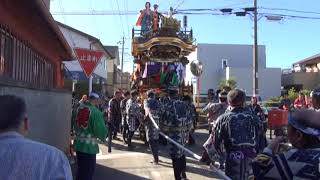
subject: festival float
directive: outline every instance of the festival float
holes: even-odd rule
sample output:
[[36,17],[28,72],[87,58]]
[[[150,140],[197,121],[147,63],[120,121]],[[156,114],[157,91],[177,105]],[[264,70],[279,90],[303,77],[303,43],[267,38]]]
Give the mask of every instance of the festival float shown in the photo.
[[179,88],[181,94],[187,95],[191,95],[193,90],[192,85],[185,82],[186,71],[186,67],[189,62],[187,56],[196,49],[195,41],[193,37],[193,30],[187,30],[187,17],[184,15],[183,22],[183,29],[181,26],[181,21],[173,17],[173,9],[171,8],[167,16],[162,15],[161,13],[157,12],[157,4],[155,8],[152,12],[146,5],[146,9],[140,11],[140,15],[136,25],[141,27],[141,29],[132,29],[132,55],[134,58],[135,69],[133,73],[131,84],[131,89],[135,89],[142,93],[143,93],[150,89],[154,89],[159,93],[164,92],[171,86]]

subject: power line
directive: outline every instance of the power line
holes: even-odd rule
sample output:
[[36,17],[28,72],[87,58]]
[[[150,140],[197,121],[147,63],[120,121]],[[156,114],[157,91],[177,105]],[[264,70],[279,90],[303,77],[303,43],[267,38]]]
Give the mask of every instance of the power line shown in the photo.
[[218,9],[228,8],[240,5],[245,5],[243,4],[250,3],[251,5],[252,1],[253,0],[246,0],[246,1],[241,3],[231,4],[223,6],[219,7],[221,8],[215,8]]
[[[119,17],[122,29],[123,37],[124,35],[124,29],[122,17],[120,14],[120,13],[119,14]],[[115,0],[117,5],[118,11],[118,12],[121,12],[120,11],[119,4],[118,0]]]
[[293,9],[279,8],[269,8],[261,7],[258,9],[270,10],[283,11],[294,12],[308,14],[316,14],[320,15],[320,14],[319,12],[307,11],[297,10]]
[[[97,29],[99,28],[95,28],[99,41],[101,38],[101,32]],[[94,0],[90,0],[90,7],[92,12],[94,12],[95,11],[92,5],[93,1]],[[96,24],[96,19],[92,17],[93,18],[91,18],[94,23]]]
[[116,15],[114,16],[121,15],[135,15],[135,16],[137,15],[137,11],[126,11],[128,12],[122,11],[115,11],[111,10],[113,11],[88,11],[90,12],[86,11],[78,11],[62,12],[53,12],[50,14],[55,15]]
[[181,6],[184,2],[184,0],[181,0],[174,10],[174,11],[181,7]]
[[[227,13],[226,14],[222,13],[220,9],[180,9],[176,11],[176,14],[185,15],[210,15],[219,16],[224,15],[237,14],[237,12]],[[54,12],[51,14],[56,15],[115,15],[115,11],[96,11],[92,12]],[[264,13],[259,13],[259,15],[268,16],[280,16],[284,18],[286,17],[289,18],[303,19],[316,20],[320,19],[320,17],[309,16],[295,15],[290,14],[274,13],[270,13],[266,12]],[[117,15],[137,15],[137,11],[118,11]],[[313,13],[315,12],[302,11],[298,11],[301,12],[309,13]],[[123,24],[121,24],[123,32],[124,32]]]
[[[129,30],[130,25],[129,27],[128,15],[126,15],[126,19],[127,29],[128,37],[130,37],[130,28]],[[128,0],[124,0],[124,7],[126,12],[128,12]]]
[[258,13],[261,15],[266,16],[264,17],[269,16],[279,16],[284,18],[285,17],[292,18],[305,19],[320,20],[320,17],[310,17],[306,16],[290,15],[282,14],[266,13]]
[[[69,37],[74,48],[75,46],[76,48],[76,44],[72,36],[72,35],[68,29],[67,34]],[[59,6],[61,11],[64,12],[63,3],[62,5],[62,0],[59,0]],[[66,18],[63,14],[62,17],[65,25],[66,23],[67,25],[66,21],[67,22]]]

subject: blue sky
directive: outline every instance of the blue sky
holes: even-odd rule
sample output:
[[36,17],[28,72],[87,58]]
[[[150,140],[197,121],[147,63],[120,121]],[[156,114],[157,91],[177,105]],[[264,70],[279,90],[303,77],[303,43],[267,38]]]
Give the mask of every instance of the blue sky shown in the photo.
[[[313,55],[320,52],[320,38],[319,34],[320,26],[320,20],[295,19],[289,18],[279,22],[274,22],[268,21],[264,18],[261,18],[258,23],[258,44],[266,46],[267,64],[268,67],[280,67],[285,68],[290,67],[292,63]],[[188,15],[188,25],[193,28],[195,37],[198,43],[237,44],[253,44],[253,23],[249,16],[245,17],[227,16],[199,15]],[[95,16],[91,15],[81,16],[54,15],[55,19],[66,24],[99,38],[103,44],[110,45],[116,45],[121,39],[123,35],[126,37],[125,48],[125,58],[124,69],[128,71],[132,71],[132,57],[130,56],[131,30],[137,20],[137,15],[120,16],[115,13],[115,15],[103,16]],[[144,7],[145,0],[51,0],[51,12],[88,11],[86,12],[97,11],[138,11]],[[252,6],[254,0],[153,0],[149,0],[153,4],[159,4],[159,11],[167,11],[170,6],[176,7],[180,4],[179,9],[202,8],[211,8],[215,9],[226,8],[242,8]],[[306,11],[320,12],[320,1],[314,0],[258,0],[258,6],[268,8],[282,8]],[[320,15],[279,11],[263,10],[259,12],[271,12],[278,13],[320,17]],[[183,18],[178,15],[177,18]]]

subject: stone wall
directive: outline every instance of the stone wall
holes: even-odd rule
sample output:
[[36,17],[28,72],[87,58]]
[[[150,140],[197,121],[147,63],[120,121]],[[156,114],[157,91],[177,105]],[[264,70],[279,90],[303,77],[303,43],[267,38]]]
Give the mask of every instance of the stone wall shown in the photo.
[[71,120],[71,98],[72,100],[71,92],[59,91],[44,91],[25,88],[12,86],[2,85],[0,84],[0,95],[8,94],[15,95],[24,98],[26,102],[27,106],[27,112],[28,118],[30,122],[30,130],[28,136],[30,138],[33,140],[48,144],[54,146],[63,151],[66,151],[69,145]]

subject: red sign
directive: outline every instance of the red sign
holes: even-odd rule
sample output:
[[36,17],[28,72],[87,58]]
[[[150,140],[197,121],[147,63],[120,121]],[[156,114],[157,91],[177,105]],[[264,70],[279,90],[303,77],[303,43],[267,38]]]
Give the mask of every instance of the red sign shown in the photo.
[[95,51],[87,49],[76,48],[74,49],[78,60],[86,76],[89,78],[94,71],[96,67],[100,61],[103,54],[103,52],[99,51]]

